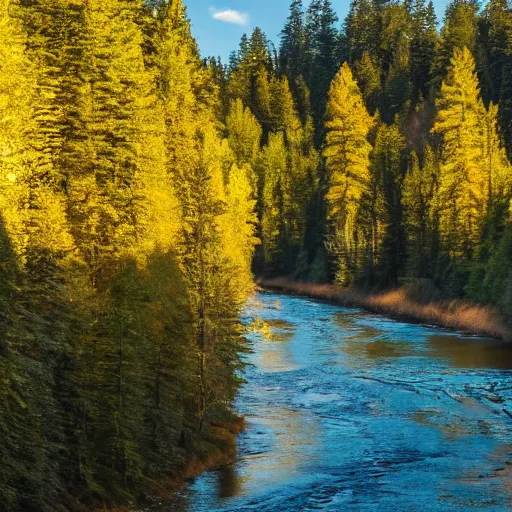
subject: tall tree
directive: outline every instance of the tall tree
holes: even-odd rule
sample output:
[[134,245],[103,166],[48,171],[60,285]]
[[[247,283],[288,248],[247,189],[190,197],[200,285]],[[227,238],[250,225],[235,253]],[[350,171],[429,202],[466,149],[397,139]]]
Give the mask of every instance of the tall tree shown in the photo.
[[234,153],[238,165],[248,164],[253,165],[259,152],[262,134],[261,128],[255,117],[248,108],[243,106],[241,98],[231,102],[228,116],[226,121],[229,144]]
[[287,152],[283,132],[275,134],[270,134],[268,143],[261,152],[257,165],[260,187],[260,212],[261,234],[263,253],[263,268],[265,273],[279,273],[283,270],[282,265],[287,236],[284,215],[284,208],[286,192]]
[[455,49],[447,77],[441,88],[441,94],[437,103],[438,113],[433,132],[442,135],[442,151],[439,184],[436,199],[440,212],[440,230],[444,248],[455,257],[469,257],[478,239],[482,220],[485,214],[487,198],[487,179],[480,166],[480,146],[481,142],[480,125],[483,106],[479,99],[478,79],[475,72],[475,62],[469,50],[465,48],[461,50]]
[[379,193],[377,214],[378,218],[378,223],[382,225],[382,240],[378,240],[379,264],[381,273],[380,278],[382,286],[396,286],[398,282],[398,274],[403,267],[404,251],[404,240],[402,228],[402,187],[404,172],[404,159],[405,139],[396,125],[389,126],[382,124],[378,129],[376,134],[374,150],[372,154],[372,163],[374,179],[379,183]]
[[378,58],[380,42],[379,38],[380,22],[376,3],[370,0],[352,0],[348,14],[345,21],[345,31],[347,40],[349,64],[352,64],[361,59],[365,52],[374,58]]
[[454,0],[447,6],[445,15],[444,24],[441,30],[441,45],[439,50],[437,66],[437,76],[443,78],[445,77],[451,61],[455,49],[461,50],[465,47],[476,58],[477,28],[477,14],[479,7],[477,0]]
[[305,26],[307,42],[307,55],[308,61],[305,76],[306,82],[311,92],[311,101],[316,133],[316,142],[319,143],[322,137],[323,129],[323,118],[330,84],[336,73],[339,65],[338,58],[338,32],[336,26],[338,18],[334,11],[330,0],[312,0],[306,12],[306,22]]
[[356,221],[361,198],[370,188],[371,175],[369,158],[371,147],[367,139],[373,122],[364,105],[360,91],[354,79],[349,66],[345,63],[336,76],[331,86],[328,105],[326,127],[327,133],[324,153],[327,163],[329,190],[327,196],[329,203],[329,217],[333,225],[332,246],[337,255],[338,271],[337,278],[339,282],[347,284],[359,277],[368,249],[372,250],[373,240],[364,238]]
[[302,0],[292,0],[290,7],[290,11],[285,25],[281,33],[280,54],[280,65],[282,70],[288,77],[292,85],[296,81],[298,77],[304,74],[306,43],[306,32],[304,24],[304,12]]
[[423,161],[421,167],[418,157],[414,151],[410,154],[408,168],[404,180],[403,187],[402,202],[404,209],[404,225],[407,243],[407,253],[408,259],[406,267],[408,275],[421,278],[433,277],[434,269],[432,262],[435,257],[435,247],[436,225],[435,212],[433,208],[433,200],[436,189],[438,174],[438,164],[435,154],[428,145],[424,150]]

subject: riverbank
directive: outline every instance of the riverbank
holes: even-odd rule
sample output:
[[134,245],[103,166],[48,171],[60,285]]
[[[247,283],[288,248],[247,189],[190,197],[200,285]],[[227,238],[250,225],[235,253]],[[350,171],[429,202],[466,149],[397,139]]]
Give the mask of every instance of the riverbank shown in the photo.
[[144,496],[136,504],[113,507],[109,506],[97,507],[93,510],[97,512],[132,512],[140,507],[146,507],[170,498],[176,492],[183,488],[187,482],[206,472],[225,466],[233,462],[236,458],[237,440],[238,435],[245,430],[245,417],[235,415],[228,421],[208,422],[207,427],[207,436],[199,442],[196,440],[194,448],[185,466],[175,473],[162,478],[156,479],[150,482]]
[[260,279],[257,284],[264,288],[326,301],[348,307],[358,307],[374,313],[385,315],[395,319],[413,322],[430,324],[461,331],[469,334],[488,337],[505,341],[512,341],[512,331],[498,312],[491,307],[478,305],[458,300],[444,301],[418,301],[411,298],[408,290],[404,288],[397,289],[376,294],[369,294],[357,289],[344,289],[332,284],[317,284],[293,281],[286,278],[276,278],[272,279]]

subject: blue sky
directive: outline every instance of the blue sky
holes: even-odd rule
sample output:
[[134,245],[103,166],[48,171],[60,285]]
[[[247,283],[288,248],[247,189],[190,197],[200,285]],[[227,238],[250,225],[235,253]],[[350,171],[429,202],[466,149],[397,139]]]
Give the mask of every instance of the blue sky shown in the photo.
[[[237,49],[240,38],[244,32],[250,33],[255,26],[261,27],[270,39],[277,45],[279,38],[279,33],[283,27],[288,14],[290,0],[184,0],[189,17],[192,21],[192,31],[200,46],[203,55],[220,55],[225,62],[231,50]],[[350,0],[333,0],[332,4],[340,19],[343,20],[349,8]],[[433,0],[436,8],[438,19],[442,19],[448,0]],[[303,2],[308,5],[308,0]]]

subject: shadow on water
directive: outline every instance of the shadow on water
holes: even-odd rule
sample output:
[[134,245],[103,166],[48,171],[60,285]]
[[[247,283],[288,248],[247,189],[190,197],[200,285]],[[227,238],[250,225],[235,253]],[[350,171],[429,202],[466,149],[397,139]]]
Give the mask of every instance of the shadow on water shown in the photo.
[[240,494],[241,490],[241,482],[235,466],[234,464],[231,464],[222,468],[217,471],[218,481],[218,496],[221,498],[229,498]]
[[445,335],[433,335],[428,338],[428,347],[433,357],[447,359],[451,365],[457,368],[482,369],[512,370],[512,346],[504,342],[493,341],[484,339],[472,338],[460,338],[455,336]]

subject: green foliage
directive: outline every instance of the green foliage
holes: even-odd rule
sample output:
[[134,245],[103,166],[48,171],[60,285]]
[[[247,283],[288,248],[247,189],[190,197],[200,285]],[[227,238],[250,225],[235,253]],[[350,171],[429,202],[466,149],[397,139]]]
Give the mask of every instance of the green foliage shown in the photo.
[[[375,242],[378,254],[379,278],[380,283],[385,286],[394,286],[398,284],[398,276],[402,269],[404,248],[403,249],[402,192],[403,187],[405,139],[396,125],[389,126],[380,125],[376,133],[374,150],[372,156],[373,177],[377,185],[378,194],[374,201],[375,207],[374,217],[376,221],[378,232],[382,231],[382,239]],[[379,233],[376,238],[380,238]]]
[[373,58],[365,51],[361,59],[356,61],[354,64],[354,75],[360,88],[366,104],[370,112],[373,114],[379,106],[379,95],[381,91],[381,76],[380,67],[375,62]]
[[442,43],[439,51],[438,74],[443,77],[448,67],[455,50],[461,50],[466,47],[473,56],[476,56],[477,32],[477,13],[479,9],[479,3],[475,0],[453,0],[447,7],[445,16],[444,25],[441,31],[441,37]]
[[436,224],[436,213],[433,208],[433,200],[438,178],[439,169],[436,157],[430,146],[426,146],[421,167],[415,151],[410,154],[408,168],[404,179],[402,193],[402,203],[405,211],[404,215],[405,219],[404,226],[406,235],[408,259],[406,269],[406,274],[413,277],[420,278],[433,277],[434,269],[432,263],[432,258],[435,254]]

